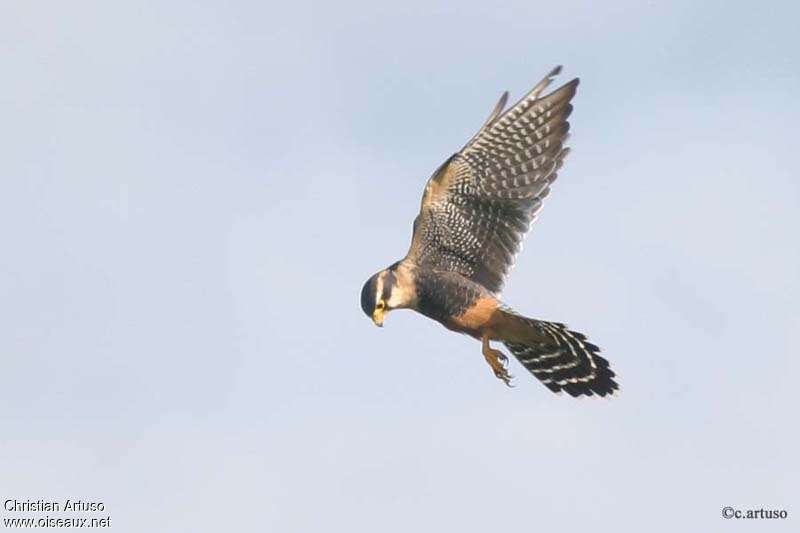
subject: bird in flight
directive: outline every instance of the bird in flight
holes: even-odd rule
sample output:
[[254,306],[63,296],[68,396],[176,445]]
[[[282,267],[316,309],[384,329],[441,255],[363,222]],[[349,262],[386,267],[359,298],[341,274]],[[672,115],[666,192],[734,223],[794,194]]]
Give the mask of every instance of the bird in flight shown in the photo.
[[389,310],[409,308],[437,321],[450,330],[466,334],[481,341],[483,356],[496,376],[508,386],[512,377],[507,371],[508,359],[504,353],[490,346],[491,341],[499,341],[540,381],[553,392],[565,391],[572,396],[612,395],[618,388],[608,361],[599,355],[599,348],[587,340],[585,335],[569,330],[564,324],[525,317],[503,304],[499,298],[505,280],[531,224],[536,218],[569,150],[564,144],[568,136],[568,121],[579,80],[574,79],[546,95],[542,94],[561,69],[560,65],[554,69],[521,100],[504,112],[509,93],[504,93],[483,125],[461,150],[445,161],[432,175],[425,186],[419,213],[414,222],[412,241],[406,257],[368,278],[361,292],[361,309],[380,327]]

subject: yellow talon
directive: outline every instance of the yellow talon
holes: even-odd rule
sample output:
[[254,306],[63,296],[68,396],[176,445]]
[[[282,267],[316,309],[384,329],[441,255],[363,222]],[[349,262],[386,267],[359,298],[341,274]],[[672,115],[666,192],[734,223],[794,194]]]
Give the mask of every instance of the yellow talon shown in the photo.
[[496,377],[504,382],[507,386],[511,387],[511,380],[513,376],[509,374],[505,366],[508,360],[504,353],[490,347],[488,336],[484,335],[482,338],[482,352],[487,362],[492,369]]

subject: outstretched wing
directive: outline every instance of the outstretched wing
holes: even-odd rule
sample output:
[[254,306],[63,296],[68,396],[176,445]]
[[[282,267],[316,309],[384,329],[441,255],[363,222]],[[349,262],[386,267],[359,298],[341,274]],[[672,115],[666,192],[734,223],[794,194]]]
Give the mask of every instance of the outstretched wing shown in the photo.
[[493,293],[499,293],[524,237],[540,209],[568,149],[563,146],[569,127],[567,119],[572,110],[571,100],[575,93],[579,80],[575,79],[545,96],[540,95],[562,68],[557,66],[523,98],[506,112],[502,112],[507,96],[505,92],[485,123],[461,151],[449,158],[432,176],[426,185],[419,214],[415,219],[412,243],[407,258],[419,266],[457,272],[480,284]]

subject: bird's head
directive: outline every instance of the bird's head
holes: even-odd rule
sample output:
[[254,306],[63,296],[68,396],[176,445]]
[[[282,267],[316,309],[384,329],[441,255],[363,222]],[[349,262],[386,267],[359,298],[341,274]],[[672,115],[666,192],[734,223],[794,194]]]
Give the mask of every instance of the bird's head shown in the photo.
[[410,307],[415,300],[415,292],[406,272],[398,267],[398,263],[375,274],[366,281],[361,292],[361,307],[365,314],[372,319],[377,326],[382,326],[385,314],[392,309]]

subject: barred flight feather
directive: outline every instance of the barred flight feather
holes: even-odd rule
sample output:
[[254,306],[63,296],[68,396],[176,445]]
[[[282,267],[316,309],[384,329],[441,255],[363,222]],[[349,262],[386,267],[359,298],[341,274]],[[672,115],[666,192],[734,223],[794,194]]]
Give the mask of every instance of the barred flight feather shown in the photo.
[[551,390],[555,392],[565,391],[572,396],[612,395],[619,387],[614,380],[615,374],[609,367],[608,361],[599,354],[599,348],[586,340],[586,335],[569,330],[564,324],[534,320],[516,315],[517,319],[523,321],[530,327],[536,330],[538,342],[523,343],[513,342],[503,342],[506,346],[525,368]]
[[493,294],[500,295],[506,277],[522,247],[522,241],[538,214],[568,150],[563,145],[569,131],[568,117],[572,110],[571,101],[579,81],[573,80],[543,97],[543,92],[560,70],[557,66],[524,97],[507,111],[502,111],[507,98],[504,93],[484,124],[466,146],[441,166],[428,181],[407,259],[422,267],[456,272],[482,285]]

